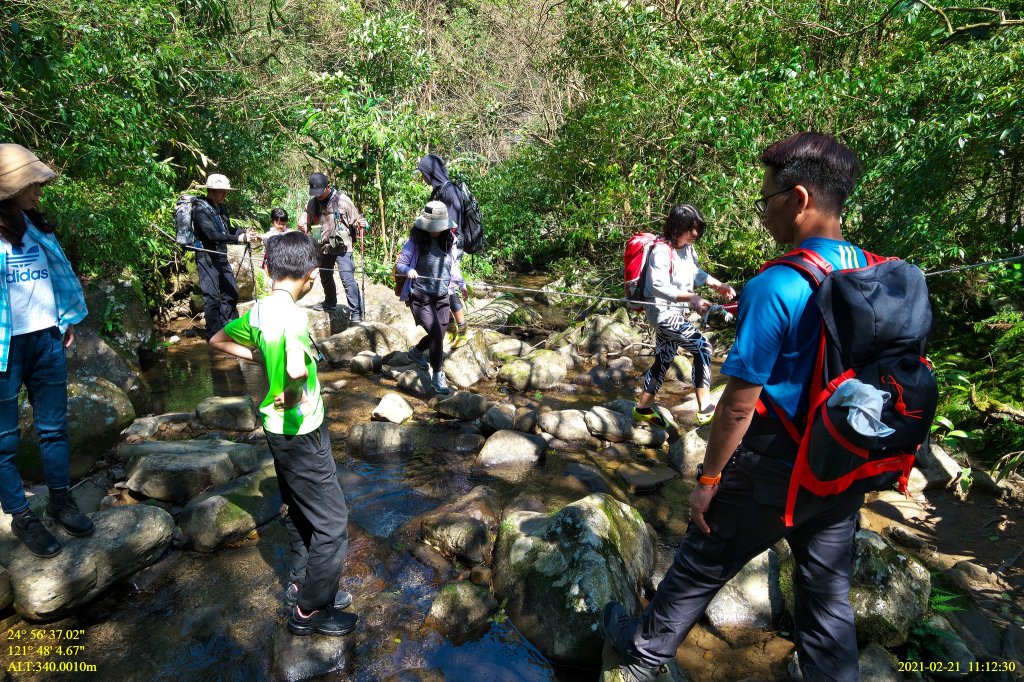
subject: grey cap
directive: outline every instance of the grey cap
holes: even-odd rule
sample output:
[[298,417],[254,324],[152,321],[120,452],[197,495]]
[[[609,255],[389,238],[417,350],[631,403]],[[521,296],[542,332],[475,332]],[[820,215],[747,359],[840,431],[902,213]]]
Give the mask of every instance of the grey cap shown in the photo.
[[323,194],[325,190],[329,187],[329,180],[325,174],[317,172],[312,174],[309,179],[309,193],[311,197],[318,197]]

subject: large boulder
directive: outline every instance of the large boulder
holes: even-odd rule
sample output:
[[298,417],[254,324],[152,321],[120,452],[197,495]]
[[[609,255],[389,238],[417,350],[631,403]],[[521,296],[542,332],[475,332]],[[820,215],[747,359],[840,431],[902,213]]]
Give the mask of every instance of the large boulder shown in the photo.
[[364,322],[355,325],[318,343],[319,348],[329,362],[334,365],[345,366],[360,352],[370,351],[382,357],[394,352],[408,349],[409,340],[405,333],[391,326],[377,322]]
[[483,416],[487,408],[487,400],[485,396],[460,390],[438,402],[435,408],[440,413],[453,418],[465,421],[471,421]]
[[478,565],[490,560],[493,544],[497,533],[499,512],[492,491],[484,486],[478,486],[457,500],[425,514],[420,521],[420,533],[424,542],[436,549],[449,560],[462,562],[471,565]]
[[[137,362],[138,352],[150,345],[154,337],[154,327],[146,302],[147,298],[139,283],[126,280],[105,281],[93,280],[83,282],[83,291],[90,314],[76,328],[76,339],[80,329],[91,328],[107,339],[123,358]],[[109,379],[106,375],[98,375]]]
[[75,329],[75,342],[66,352],[68,374],[80,380],[96,377],[100,377],[116,385],[129,397],[136,414],[144,414],[148,412],[151,398],[151,389],[143,377],[136,355],[117,348],[105,340],[95,329],[83,326]]
[[791,557],[788,544],[781,542],[747,563],[717,594],[709,604],[705,615],[715,628],[747,628],[768,630],[777,625],[785,611],[785,604],[780,584],[780,574],[784,560]]
[[493,376],[493,370],[491,366],[491,350],[483,334],[474,332],[469,335],[468,342],[460,347],[451,351],[444,361],[443,369],[450,382],[458,388],[468,388],[483,380]]
[[541,390],[550,388],[560,383],[565,379],[567,372],[567,365],[564,356],[555,351],[549,350],[537,350],[502,367],[498,374],[497,379],[499,383],[506,384],[519,391]]
[[963,468],[938,445],[930,442],[919,449],[915,458],[915,469],[922,474],[923,481],[914,486],[916,476],[911,483],[911,492],[920,492],[925,489],[940,488],[946,487],[959,478]]
[[653,569],[655,556],[654,538],[637,510],[606,495],[593,494],[550,514],[524,511],[508,513],[502,522],[497,543],[494,571],[494,589],[498,597],[507,600],[505,611],[522,633],[550,659],[582,667],[592,667],[601,657],[603,638],[599,627],[602,607],[609,601],[620,601],[629,612],[638,612],[641,587]]
[[686,432],[683,437],[674,442],[669,448],[669,465],[681,472],[684,477],[691,479],[696,476],[697,467],[704,461],[708,440],[710,436],[711,424]]
[[55,524],[50,525],[64,544],[62,552],[54,558],[38,559],[6,532],[0,528],[0,544],[4,545],[3,559],[12,579],[15,608],[22,617],[36,621],[56,620],[91,602],[113,584],[156,562],[166,551],[173,535],[174,521],[168,513],[156,507],[147,505],[131,505],[91,514],[95,529],[93,535],[83,538],[73,538],[57,528]]
[[178,519],[178,524],[194,549],[201,552],[211,552],[230,542],[241,538],[279,515],[282,503],[273,461],[269,454],[260,461],[260,468],[209,491],[189,502]]
[[495,433],[488,438],[479,455],[479,462],[483,467],[524,465],[532,466],[541,460],[547,447],[547,442],[540,436],[509,430],[503,430]]
[[511,430],[514,428],[516,412],[516,406],[511,403],[505,403],[491,406],[485,414],[482,421],[484,426],[492,432],[507,430]]
[[[851,576],[850,602],[854,609],[859,643],[876,642],[888,648],[899,646],[906,642],[910,630],[918,624],[927,610],[931,587],[931,579],[927,568],[916,559],[903,554],[882,536],[872,531],[862,530],[855,535],[854,555]],[[782,590],[789,610],[793,610],[793,591],[791,579],[792,558],[783,559],[780,573]]]
[[567,410],[559,410],[542,413],[538,416],[538,424],[543,431],[561,440],[570,442],[577,441],[588,441],[592,438],[582,410],[569,409]]
[[416,426],[404,426],[388,422],[357,423],[350,428],[348,436],[348,450],[351,454],[365,458],[371,458],[390,455],[412,453],[421,439],[421,435]]
[[[92,467],[117,440],[120,434],[135,418],[135,412],[131,402],[123,390],[107,380],[99,378],[88,378],[79,380],[69,380],[67,388],[68,404],[68,428],[70,455],[70,475],[73,480],[84,477]],[[43,481],[44,474],[39,456],[39,445],[33,422],[32,407],[26,398],[21,404],[19,421],[21,430],[21,437],[17,459],[19,469],[26,478]]]
[[221,485],[253,470],[259,465],[259,452],[251,445],[224,440],[208,439],[141,443],[122,445],[118,452],[125,464],[128,489],[149,497],[175,503],[182,503],[193,498],[208,488]]
[[218,396],[212,396],[204,400],[196,406],[196,417],[204,427],[221,431],[251,431],[260,425],[260,415],[256,404],[249,395],[224,397]]

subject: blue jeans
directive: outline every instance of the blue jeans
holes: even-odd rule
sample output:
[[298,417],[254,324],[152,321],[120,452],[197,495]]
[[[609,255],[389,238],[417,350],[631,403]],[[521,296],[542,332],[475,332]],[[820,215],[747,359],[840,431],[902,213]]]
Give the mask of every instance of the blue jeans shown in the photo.
[[348,252],[339,256],[329,255],[322,256],[320,278],[325,294],[324,307],[334,307],[337,303],[337,289],[333,274],[333,270],[336,264],[345,292],[351,316],[361,318],[363,314],[360,292],[354,273],[355,267],[352,253]]
[[12,337],[6,372],[0,372],[0,504],[5,513],[12,514],[22,511],[28,507],[20,474],[15,461],[20,439],[18,397],[22,385],[27,386],[29,399],[33,407],[33,415],[47,486],[51,489],[65,489],[69,487],[69,450],[67,404],[67,372],[62,337],[57,327]]

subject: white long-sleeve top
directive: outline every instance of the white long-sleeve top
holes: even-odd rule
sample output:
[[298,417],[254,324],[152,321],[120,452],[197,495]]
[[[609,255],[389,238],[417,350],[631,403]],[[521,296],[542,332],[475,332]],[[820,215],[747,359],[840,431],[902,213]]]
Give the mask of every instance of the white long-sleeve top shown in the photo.
[[704,285],[709,275],[699,267],[696,249],[691,245],[686,245],[679,249],[673,249],[666,243],[655,243],[650,251],[645,284],[646,299],[654,302],[655,306],[646,306],[648,320],[655,325],[661,319],[681,313],[686,316],[689,309],[688,302],[675,300],[681,293],[693,293],[695,288]]

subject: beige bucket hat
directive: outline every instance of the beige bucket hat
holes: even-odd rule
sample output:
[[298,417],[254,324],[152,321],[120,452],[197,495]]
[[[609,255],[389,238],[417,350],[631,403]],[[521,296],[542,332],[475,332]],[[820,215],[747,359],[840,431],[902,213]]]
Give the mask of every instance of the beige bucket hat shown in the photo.
[[452,228],[455,224],[449,217],[447,208],[444,203],[437,201],[430,201],[426,205],[422,214],[414,220],[414,227],[432,234],[440,233]]
[[210,174],[207,178],[206,183],[198,186],[202,188],[228,190],[234,190],[235,188],[231,187],[228,179],[225,175],[219,174]]
[[17,195],[30,185],[46,183],[56,178],[57,174],[45,164],[32,152],[20,145],[13,143],[0,144],[0,201],[5,200]]

